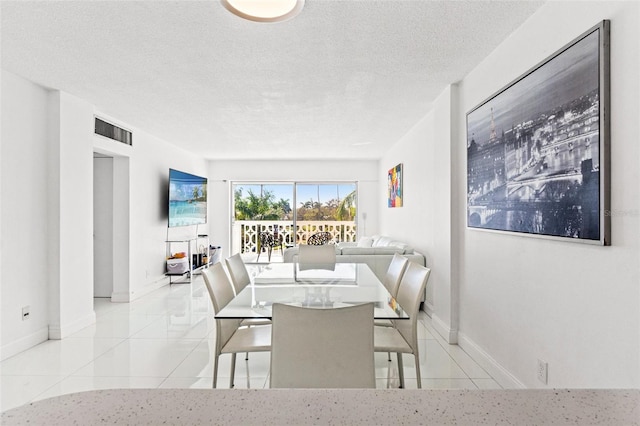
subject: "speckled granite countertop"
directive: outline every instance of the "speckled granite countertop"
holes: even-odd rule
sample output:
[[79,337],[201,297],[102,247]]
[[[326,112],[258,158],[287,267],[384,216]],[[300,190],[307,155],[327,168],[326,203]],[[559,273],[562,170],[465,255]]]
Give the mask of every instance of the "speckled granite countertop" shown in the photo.
[[3,413],[1,420],[2,425],[27,424],[37,425],[108,424],[152,424],[285,425],[336,424],[359,425],[416,425],[420,424],[443,425],[622,425],[640,425],[640,390],[372,390],[334,390],[330,389],[276,390],[120,389],[92,391],[60,396],[32,403]]

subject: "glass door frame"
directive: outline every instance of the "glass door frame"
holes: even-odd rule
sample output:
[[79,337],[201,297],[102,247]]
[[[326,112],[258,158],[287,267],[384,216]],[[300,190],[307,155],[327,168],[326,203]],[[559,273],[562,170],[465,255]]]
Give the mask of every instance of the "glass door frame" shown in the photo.
[[235,199],[235,187],[245,185],[260,185],[264,186],[273,185],[292,185],[292,196],[292,242],[294,247],[298,245],[297,231],[298,215],[297,196],[298,198],[298,185],[354,185],[356,193],[355,208],[356,206],[356,213],[353,219],[356,229],[355,242],[360,232],[359,227],[359,181],[355,180],[295,180],[291,181],[275,180],[229,180],[230,214],[229,229],[230,239],[230,255],[235,254],[234,250],[241,254],[243,247],[234,247],[234,240],[233,235],[236,212]]

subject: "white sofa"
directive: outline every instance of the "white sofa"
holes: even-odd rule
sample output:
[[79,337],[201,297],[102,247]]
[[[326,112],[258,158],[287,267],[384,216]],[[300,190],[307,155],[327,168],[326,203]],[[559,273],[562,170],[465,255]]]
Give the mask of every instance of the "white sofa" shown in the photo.
[[[394,254],[398,253],[423,266],[426,266],[426,260],[424,255],[416,251],[406,243],[396,241],[391,238],[386,236],[375,235],[371,237],[363,237],[357,242],[342,242],[335,245],[336,251],[336,261],[339,263],[366,263],[373,271],[380,280],[383,280]],[[297,261],[298,247],[286,248],[283,255],[283,261],[289,263]]]

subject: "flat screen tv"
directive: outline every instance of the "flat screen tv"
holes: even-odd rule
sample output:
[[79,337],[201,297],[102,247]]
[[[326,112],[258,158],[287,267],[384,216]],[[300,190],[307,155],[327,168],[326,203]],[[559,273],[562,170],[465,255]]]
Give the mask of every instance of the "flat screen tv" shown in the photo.
[[201,177],[176,170],[170,168],[169,175],[169,212],[168,217],[169,227],[176,227],[203,224],[207,223],[207,178]]

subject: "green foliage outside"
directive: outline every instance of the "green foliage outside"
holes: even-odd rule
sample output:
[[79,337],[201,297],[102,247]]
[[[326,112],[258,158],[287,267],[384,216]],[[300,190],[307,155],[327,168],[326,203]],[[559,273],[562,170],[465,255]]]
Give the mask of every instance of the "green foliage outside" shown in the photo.
[[273,192],[266,190],[260,195],[254,194],[250,188],[245,196],[240,188],[234,192],[235,208],[235,220],[288,220],[292,219],[292,210],[288,200],[282,199],[276,201]]
[[[235,220],[292,220],[292,209],[288,200],[282,199],[276,201],[273,192],[266,190],[261,195],[255,194],[250,188],[245,195],[240,187],[234,192],[235,208]],[[356,212],[356,191],[354,191],[341,200],[333,199],[323,203],[311,200],[301,203],[297,210],[297,220],[318,221],[354,221]]]

